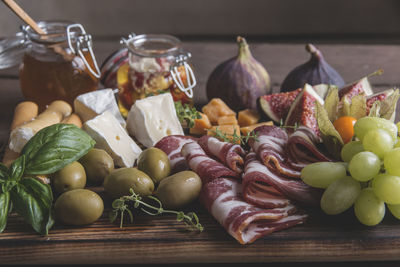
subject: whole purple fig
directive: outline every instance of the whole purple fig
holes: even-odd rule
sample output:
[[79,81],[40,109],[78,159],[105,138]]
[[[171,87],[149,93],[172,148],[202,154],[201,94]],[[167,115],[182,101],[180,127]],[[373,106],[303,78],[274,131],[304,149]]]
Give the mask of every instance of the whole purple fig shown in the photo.
[[239,48],[238,55],[223,62],[214,69],[210,75],[207,82],[206,89],[208,100],[215,98],[220,98],[231,108],[236,111],[249,108],[250,109],[257,109],[257,99],[263,95],[269,94],[271,88],[269,75],[265,68],[252,56],[245,38],[238,36],[237,41]]
[[303,88],[306,83],[311,85],[326,84],[335,85],[340,88],[345,86],[345,82],[339,73],[332,67],[327,63],[322,54],[315,46],[311,44],[307,44],[306,49],[311,55],[310,60],[303,64],[293,69],[287,76],[284,80],[281,86],[281,92],[287,92],[295,90],[299,88]]

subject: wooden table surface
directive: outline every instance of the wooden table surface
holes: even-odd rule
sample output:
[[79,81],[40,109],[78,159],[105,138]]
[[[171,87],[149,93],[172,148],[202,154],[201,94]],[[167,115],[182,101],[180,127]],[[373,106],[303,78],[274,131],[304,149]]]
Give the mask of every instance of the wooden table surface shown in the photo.
[[[133,224],[126,223],[124,228],[120,229],[117,224],[109,223],[106,211],[98,222],[84,227],[69,227],[56,224],[46,237],[39,236],[14,213],[10,216],[6,230],[0,236],[0,264],[11,263],[96,263],[100,264],[117,263],[154,263],[217,262],[221,263],[238,262],[254,263],[262,262],[369,261],[400,261],[400,222],[388,214],[380,225],[373,227],[366,227],[359,224],[350,211],[340,216],[333,217],[325,215],[318,211],[310,211],[310,218],[306,224],[298,226],[266,236],[249,245],[241,245],[234,239],[200,206],[196,204],[193,208],[199,215],[205,230],[201,233],[188,232],[183,225],[170,216],[152,217],[138,214]],[[323,44],[317,44],[329,63],[341,73],[346,82],[352,82],[380,68],[384,68],[384,75],[370,79],[376,92],[398,86],[400,82],[400,45]],[[249,41],[254,57],[264,65],[270,74],[275,92],[286,75],[294,67],[306,61],[309,57],[304,48],[304,44],[290,44],[253,42]],[[208,75],[217,64],[235,55],[237,50],[234,40],[232,42],[202,41],[185,41],[184,45],[193,55],[192,61],[198,81],[198,85],[195,92],[195,100],[198,105],[206,102],[205,87]],[[17,68],[0,71],[0,141],[7,141],[14,106],[23,99],[19,86]],[[99,64],[112,52],[120,47],[118,40],[110,41],[95,41],[94,46]]]

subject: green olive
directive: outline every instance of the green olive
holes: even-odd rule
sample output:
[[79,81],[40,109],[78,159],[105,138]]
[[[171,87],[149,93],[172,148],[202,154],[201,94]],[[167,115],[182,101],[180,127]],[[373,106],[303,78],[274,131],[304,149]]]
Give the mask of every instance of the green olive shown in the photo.
[[163,179],[158,186],[157,190],[155,194],[161,202],[165,208],[170,209],[176,209],[181,208],[189,204],[195,200],[199,196],[202,186],[202,182],[199,176],[195,172],[189,171],[182,171],[170,176]]
[[152,147],[145,150],[139,155],[138,160],[138,169],[144,172],[150,176],[153,181],[157,184],[159,182],[164,178],[170,175],[171,170],[170,163],[169,159],[165,152],[155,147]]
[[114,162],[112,158],[105,150],[101,149],[93,148],[85,155],[79,161],[83,166],[85,170],[87,177],[88,181],[97,184],[102,184],[106,176],[111,173],[114,169]]
[[56,193],[61,194],[61,193],[75,189],[81,189],[85,187],[86,183],[86,175],[85,170],[79,162],[76,161],[69,164],[62,169],[58,171],[51,176],[51,183]]
[[54,206],[56,218],[63,223],[73,225],[83,225],[90,224],[94,222],[99,219],[103,212],[104,208],[104,204],[102,198],[96,193],[90,190],[84,189],[76,189],[74,190],[68,191],[60,195],[56,201]]
[[147,196],[152,194],[154,189],[154,184],[151,178],[145,173],[141,171],[136,168],[119,168],[111,172],[105,179],[103,184],[105,192],[115,199],[126,195],[130,195],[129,191],[131,187],[135,193],[141,196]]

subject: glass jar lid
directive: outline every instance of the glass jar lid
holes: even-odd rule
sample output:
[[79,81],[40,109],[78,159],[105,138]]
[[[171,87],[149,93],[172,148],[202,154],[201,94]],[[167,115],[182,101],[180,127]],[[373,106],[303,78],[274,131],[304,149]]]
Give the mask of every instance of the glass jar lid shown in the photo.
[[177,38],[173,36],[164,34],[146,34],[138,35],[130,34],[128,39],[122,38],[121,40],[126,46],[130,52],[136,55],[147,57],[163,57],[171,55],[176,55],[180,52],[181,48],[181,41]]
[[[16,34],[14,37],[5,39],[0,42],[0,69],[12,67],[21,63],[23,56],[31,43],[36,43],[51,47],[53,45],[68,41],[68,45],[72,52],[73,53],[80,56],[91,73],[98,78],[100,77],[100,72],[95,58],[93,53],[92,46],[91,36],[86,33],[82,25],[73,23],[69,21],[38,21],[38,26],[45,31],[45,34],[39,34],[33,30],[30,26],[26,25],[21,26],[21,32]],[[82,51],[89,51],[91,57],[94,65],[94,69],[89,65]],[[67,54],[59,49],[55,48],[55,51],[60,53],[61,56]]]

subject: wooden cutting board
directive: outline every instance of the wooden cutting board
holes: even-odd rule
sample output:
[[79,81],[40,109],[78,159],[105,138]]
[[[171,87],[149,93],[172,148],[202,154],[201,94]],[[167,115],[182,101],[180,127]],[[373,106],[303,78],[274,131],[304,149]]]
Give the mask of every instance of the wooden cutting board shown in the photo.
[[[64,226],[56,224],[46,237],[39,236],[17,214],[11,214],[6,230],[0,234],[0,264],[82,263],[103,264],[133,263],[226,262],[275,262],[314,261],[341,261],[400,260],[400,222],[388,214],[380,225],[373,227],[362,226],[354,217],[352,210],[340,216],[327,216],[318,211],[311,211],[307,223],[266,236],[249,245],[241,245],[224,230],[207,211],[197,204],[193,208],[197,213],[205,229],[202,233],[188,232],[183,224],[175,221],[174,216],[159,216],[155,217],[139,214],[135,217],[133,225],[127,222],[121,230],[118,223],[113,224],[109,223],[108,216],[109,207],[96,223],[83,227]],[[387,89],[399,84],[400,60],[392,60],[400,57],[400,45],[325,44],[321,44],[320,47],[331,64],[340,71],[346,81],[352,81],[380,68],[385,69],[385,74],[372,80],[376,92]],[[251,43],[253,55],[265,65],[274,81],[273,85],[276,90],[290,69],[308,59],[303,44],[285,44]],[[207,42],[186,42],[187,49],[194,55],[193,62],[198,80],[198,86],[195,96],[198,103],[205,102],[205,85],[209,74],[215,66],[238,52],[234,41],[228,43],[209,41]],[[22,98],[16,69],[0,71],[0,112],[0,138],[7,141],[14,107]],[[110,41],[96,42],[95,47],[99,62],[106,58],[112,50],[119,48],[119,41]],[[399,115],[400,104],[396,110]]]
[[306,223],[265,236],[248,245],[241,245],[225,231],[203,207],[196,203],[189,210],[196,211],[205,230],[201,233],[188,231],[184,224],[176,221],[174,216],[150,216],[136,211],[133,223],[126,221],[123,228],[119,228],[119,222],[110,223],[108,219],[111,204],[106,202],[106,208],[102,217],[94,224],[82,227],[73,227],[56,224],[45,237],[38,235],[16,214],[11,214],[6,229],[0,236],[0,262],[16,264],[41,264],[62,263],[66,264],[83,263],[109,264],[126,263],[156,263],[251,262],[344,261],[395,260],[400,260],[400,221],[387,214],[383,222],[375,227],[362,226],[354,216],[352,209],[339,216],[327,216],[316,210],[309,210],[310,217]]

